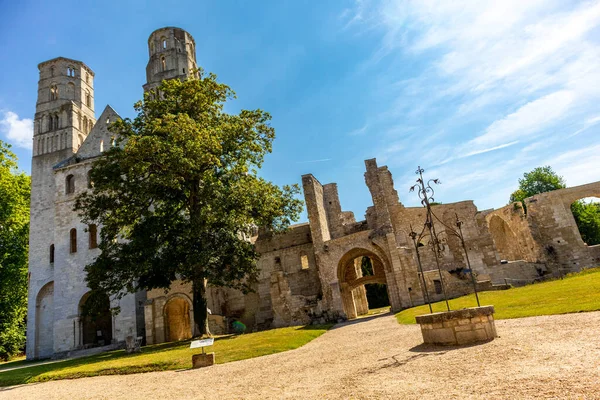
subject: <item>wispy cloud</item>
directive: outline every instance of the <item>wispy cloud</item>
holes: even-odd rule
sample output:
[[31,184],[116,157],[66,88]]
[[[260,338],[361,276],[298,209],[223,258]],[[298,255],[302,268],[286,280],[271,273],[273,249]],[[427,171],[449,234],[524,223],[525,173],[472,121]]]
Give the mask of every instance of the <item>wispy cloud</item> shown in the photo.
[[26,118],[20,119],[16,113],[9,111],[0,111],[2,117],[0,120],[0,131],[7,140],[7,141],[16,146],[28,149],[32,149],[33,124],[33,120]]
[[331,158],[327,158],[325,159],[318,159],[314,160],[298,161],[295,163],[299,164],[315,163],[326,162],[333,160]]
[[[342,16],[348,23],[345,30],[379,32],[379,43],[357,73],[378,77],[371,99],[393,99],[375,115],[366,116],[369,121],[379,121],[378,131],[393,131],[394,127],[409,125],[421,133],[417,136],[397,135],[372,144],[379,148],[378,156],[397,163],[396,167],[407,168],[419,164],[434,165],[443,176],[442,165],[459,182],[486,177],[479,188],[488,193],[494,192],[490,177],[498,179],[505,188],[526,170],[554,159],[558,169],[561,159],[558,154],[578,151],[578,147],[593,148],[600,140],[600,135],[586,133],[597,131],[600,120],[597,107],[600,98],[600,0],[567,2],[556,0],[453,1],[409,0],[358,1],[353,13],[347,12]],[[571,158],[573,163],[591,167],[593,156],[587,149],[581,159]],[[600,172],[597,167],[583,174],[587,179],[600,179]],[[579,168],[564,166],[565,171],[574,171]],[[419,65],[414,69],[402,68],[410,64]]]
[[532,101],[519,108],[516,112],[512,113],[501,119],[495,121],[487,128],[483,134],[475,138],[468,143],[468,146],[487,146],[494,145],[501,142],[509,141],[533,135],[553,124],[559,119],[564,116],[573,102],[574,96],[573,92],[565,90],[561,90],[542,97]]

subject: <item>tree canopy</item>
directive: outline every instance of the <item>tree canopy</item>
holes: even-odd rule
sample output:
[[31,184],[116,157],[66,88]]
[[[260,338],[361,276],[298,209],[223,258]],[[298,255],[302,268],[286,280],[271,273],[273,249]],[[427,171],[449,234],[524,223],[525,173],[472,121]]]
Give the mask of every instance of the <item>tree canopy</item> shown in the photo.
[[10,146],[0,141],[0,359],[5,360],[21,350],[25,342],[25,320],[27,309],[27,277],[30,189],[30,177],[17,170],[16,156],[10,151]]
[[550,166],[536,167],[532,171],[524,173],[523,178],[519,180],[519,188],[510,195],[510,203],[519,201],[521,202],[526,198],[537,194],[559,189],[565,188],[566,184],[563,178],[555,173]]
[[257,175],[265,155],[271,151],[275,133],[269,123],[271,116],[262,110],[242,110],[237,114],[227,114],[223,109],[226,101],[236,96],[227,85],[218,82],[215,74],[206,74],[200,70],[198,79],[164,81],[156,90],[145,94],[143,100],[135,104],[137,118],[115,121],[109,128],[117,137],[117,145],[109,149],[94,162],[91,175],[94,187],[77,198],[75,205],[84,222],[101,225],[100,254],[93,263],[86,266],[87,282],[91,289],[118,296],[143,289],[169,288],[171,282],[178,279],[192,283],[195,323],[200,334],[208,333],[206,306],[206,284],[236,288],[245,292],[251,290],[257,273],[257,252],[249,239],[258,227],[280,232],[299,216],[303,203],[296,198],[300,188],[296,185],[279,187]]
[[[510,202],[522,202],[525,208],[524,199],[537,194],[559,189],[566,188],[566,184],[565,180],[554,172],[550,166],[538,167],[529,172],[525,173],[523,178],[519,180],[519,188],[510,195]],[[593,245],[600,244],[600,203],[596,202],[587,202],[582,199],[575,202],[570,207],[582,238],[588,245]]]

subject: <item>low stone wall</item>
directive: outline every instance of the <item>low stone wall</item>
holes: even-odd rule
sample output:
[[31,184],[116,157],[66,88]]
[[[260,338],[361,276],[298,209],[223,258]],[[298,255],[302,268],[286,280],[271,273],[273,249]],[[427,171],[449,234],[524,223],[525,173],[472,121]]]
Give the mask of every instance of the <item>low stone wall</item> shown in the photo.
[[423,315],[416,317],[416,322],[420,324],[423,338],[425,344],[446,345],[461,345],[490,340],[494,339],[497,335],[493,316],[494,310],[493,306],[478,307]]

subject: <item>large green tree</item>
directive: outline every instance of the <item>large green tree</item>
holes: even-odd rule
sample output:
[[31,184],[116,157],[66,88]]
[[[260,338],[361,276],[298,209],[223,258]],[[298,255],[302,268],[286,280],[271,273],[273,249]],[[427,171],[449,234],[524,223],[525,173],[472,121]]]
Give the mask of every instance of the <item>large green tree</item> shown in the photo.
[[227,85],[218,82],[214,74],[206,74],[201,70],[199,79],[164,81],[155,91],[144,94],[144,100],[135,104],[137,118],[116,121],[109,127],[118,139],[117,143],[94,162],[91,174],[93,188],[78,197],[75,206],[85,222],[101,225],[100,254],[93,263],[86,266],[87,282],[91,289],[118,296],[142,289],[169,288],[172,281],[179,279],[192,284],[195,324],[200,335],[209,334],[205,285],[232,287],[246,292],[251,290],[256,277],[258,253],[249,239],[258,227],[282,232],[301,213],[302,203],[295,196],[300,192],[297,185],[280,187],[260,177],[258,173],[265,155],[271,151],[275,133],[269,123],[271,116],[262,110],[243,110],[234,115],[223,111],[226,101],[236,96]]
[[27,270],[30,194],[30,177],[17,170],[16,156],[10,151],[10,146],[0,141],[0,359],[5,360],[21,350],[25,342],[25,321],[27,306]]
[[523,202],[525,198],[538,194],[555,190],[565,188],[566,184],[563,178],[555,173],[550,166],[536,167],[532,171],[524,173],[523,178],[519,179],[519,188],[510,195],[510,202]]
[[[565,180],[554,172],[550,166],[538,167],[529,172],[525,173],[522,179],[519,179],[519,188],[510,195],[510,202],[522,202],[525,207],[524,199],[537,194],[559,189],[565,188],[566,184]],[[593,245],[600,244],[600,203],[596,202],[585,202],[583,199],[575,202],[571,205],[571,209],[583,240],[589,245]]]

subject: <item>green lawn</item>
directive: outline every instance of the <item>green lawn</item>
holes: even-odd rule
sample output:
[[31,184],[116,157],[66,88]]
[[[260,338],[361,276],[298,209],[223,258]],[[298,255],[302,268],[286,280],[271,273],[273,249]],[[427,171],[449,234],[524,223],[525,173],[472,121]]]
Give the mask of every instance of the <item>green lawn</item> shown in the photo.
[[[133,354],[128,354],[123,350],[119,350],[81,358],[34,366],[3,372],[3,370],[30,363],[22,360],[0,364],[0,386],[4,386],[60,379],[68,379],[100,375],[128,374],[142,372],[182,369],[191,368],[191,358],[193,354],[201,353],[201,349],[189,349],[190,341],[144,346],[141,353]],[[271,354],[298,348],[326,332],[332,325],[318,325],[320,326],[289,327],[254,333],[216,338],[214,345],[206,348],[206,352],[215,352],[216,362],[223,363]]]
[[[586,269],[580,273],[569,275],[563,279],[555,280],[507,290],[482,292],[479,295],[481,305],[494,305],[495,309],[494,319],[507,319],[533,316],[561,314],[586,311],[593,311],[600,310],[600,268]],[[415,323],[415,316],[429,313],[428,305],[424,305],[404,310],[396,314],[398,322],[404,324],[410,324]],[[448,301],[452,310],[477,306],[475,295],[469,295]],[[445,301],[432,304],[434,312],[446,311]]]

